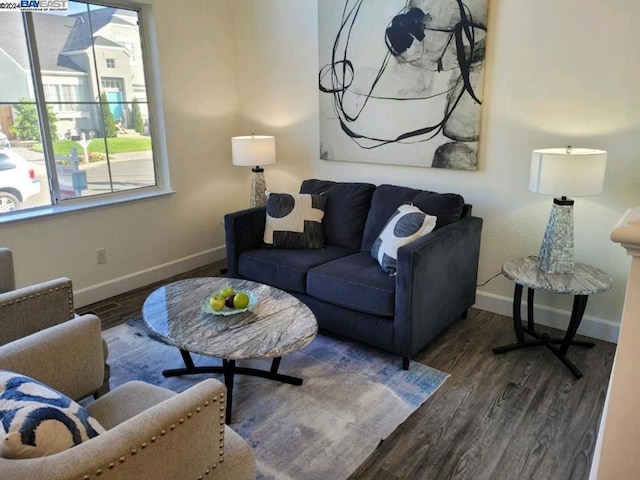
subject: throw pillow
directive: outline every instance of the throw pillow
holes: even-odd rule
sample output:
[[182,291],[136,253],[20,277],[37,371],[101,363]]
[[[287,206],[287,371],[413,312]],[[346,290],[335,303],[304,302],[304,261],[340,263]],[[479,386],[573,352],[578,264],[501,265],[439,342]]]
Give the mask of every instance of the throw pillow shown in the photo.
[[407,204],[399,207],[390,218],[381,232],[373,244],[371,252],[372,256],[377,259],[383,270],[391,274],[395,274],[397,263],[397,254],[398,248],[411,242],[418,238],[430,233],[435,227],[437,219],[435,216],[427,215],[415,206]]
[[267,200],[266,211],[266,221],[263,241],[265,246],[273,248],[306,249],[315,249],[324,247],[324,237],[322,223],[326,208],[326,194],[298,194],[270,193]]
[[29,377],[12,372],[0,370],[0,456],[13,459],[36,458],[61,452],[105,432],[104,428],[81,406],[64,395],[49,387]]

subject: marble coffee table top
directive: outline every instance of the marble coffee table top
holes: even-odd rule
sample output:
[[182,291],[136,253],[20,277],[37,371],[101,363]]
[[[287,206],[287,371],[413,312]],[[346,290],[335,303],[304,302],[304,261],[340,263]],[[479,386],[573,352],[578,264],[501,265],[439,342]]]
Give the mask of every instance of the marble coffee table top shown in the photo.
[[542,290],[560,294],[583,295],[588,295],[609,290],[612,285],[612,278],[604,272],[594,267],[576,262],[574,272],[569,274],[548,274],[538,268],[538,256],[529,256],[510,261],[504,264],[501,272],[508,278],[519,284],[529,288]]
[[[228,278],[211,277],[181,280],[162,286],[150,294],[143,306],[143,317],[148,326],[168,343],[187,351],[230,360],[279,357],[298,350],[312,341],[317,332],[317,323],[314,315],[308,307],[293,296],[281,290],[255,282]],[[201,312],[201,302],[227,286],[231,286],[236,290],[250,290],[259,298],[258,303],[248,311],[224,316]]]

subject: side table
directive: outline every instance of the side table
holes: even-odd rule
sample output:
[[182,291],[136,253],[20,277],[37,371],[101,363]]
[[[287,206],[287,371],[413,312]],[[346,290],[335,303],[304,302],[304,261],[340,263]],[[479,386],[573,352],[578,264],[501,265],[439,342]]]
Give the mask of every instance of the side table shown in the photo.
[[[606,291],[611,288],[612,280],[606,273],[596,268],[584,264],[576,263],[574,272],[570,274],[548,274],[538,269],[538,259],[535,255],[521,258],[505,263],[502,268],[503,275],[515,282],[515,288],[513,304],[513,314],[514,328],[517,342],[512,344],[494,348],[494,354],[502,354],[515,350],[543,345],[550,349],[577,378],[581,377],[582,373],[567,357],[568,348],[572,345],[590,348],[596,345],[591,342],[574,341],[574,338],[585,311],[589,295]],[[552,338],[547,334],[541,334],[535,331],[534,316],[534,294],[537,289],[558,294],[567,294],[574,295],[573,307],[568,328],[563,338]],[[523,326],[521,315],[522,292],[525,285],[528,289],[527,302],[527,325]],[[525,333],[535,340],[525,340]]]

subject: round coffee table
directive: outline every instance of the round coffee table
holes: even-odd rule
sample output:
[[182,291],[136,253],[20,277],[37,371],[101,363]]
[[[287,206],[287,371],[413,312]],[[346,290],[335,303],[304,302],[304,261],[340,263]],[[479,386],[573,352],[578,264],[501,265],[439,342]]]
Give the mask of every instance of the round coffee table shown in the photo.
[[[291,295],[279,289],[251,281],[227,278],[210,277],[181,280],[162,286],[151,293],[145,301],[142,309],[143,319],[150,328],[167,343],[180,349],[186,367],[163,371],[164,376],[207,373],[223,373],[227,392],[226,423],[231,421],[233,387],[235,374],[251,375],[295,385],[302,385],[302,379],[278,373],[281,357],[301,349],[312,341],[317,332],[317,323],[314,315],[308,307]],[[231,286],[236,290],[250,291],[259,298],[257,304],[245,312],[229,315],[218,315],[201,310],[201,302],[227,286]],[[236,360],[260,359],[272,358],[271,370],[237,367]],[[222,359],[222,366],[195,366],[190,353],[195,353]]]

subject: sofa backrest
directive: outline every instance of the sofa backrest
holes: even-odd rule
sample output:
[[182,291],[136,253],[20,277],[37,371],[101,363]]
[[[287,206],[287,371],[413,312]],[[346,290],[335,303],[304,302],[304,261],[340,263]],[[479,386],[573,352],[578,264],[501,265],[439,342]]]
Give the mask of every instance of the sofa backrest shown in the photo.
[[359,250],[361,245],[365,224],[370,207],[372,196],[377,187],[373,184],[363,183],[338,182],[314,179],[310,179],[302,182],[300,193],[310,194],[317,193],[325,193],[327,197],[326,211],[323,220],[323,229],[326,243],[332,245]]
[[312,194],[323,193],[327,194],[327,203],[325,215],[323,219],[323,230],[327,244],[364,251],[370,251],[373,243],[391,216],[400,205],[410,202],[424,212],[437,217],[436,230],[470,214],[471,206],[464,203],[464,199],[461,195],[450,193],[439,193],[400,186],[384,184],[377,187],[369,183],[342,182],[314,179],[307,179],[301,183],[300,193]]
[[424,212],[437,217],[436,230],[461,218],[465,212],[465,206],[464,199],[461,195],[450,193],[443,194],[429,191],[415,189],[407,187],[383,184],[377,187],[372,197],[370,209],[366,220],[361,247],[361,251],[370,251],[374,242],[391,216],[400,205],[410,202]]

